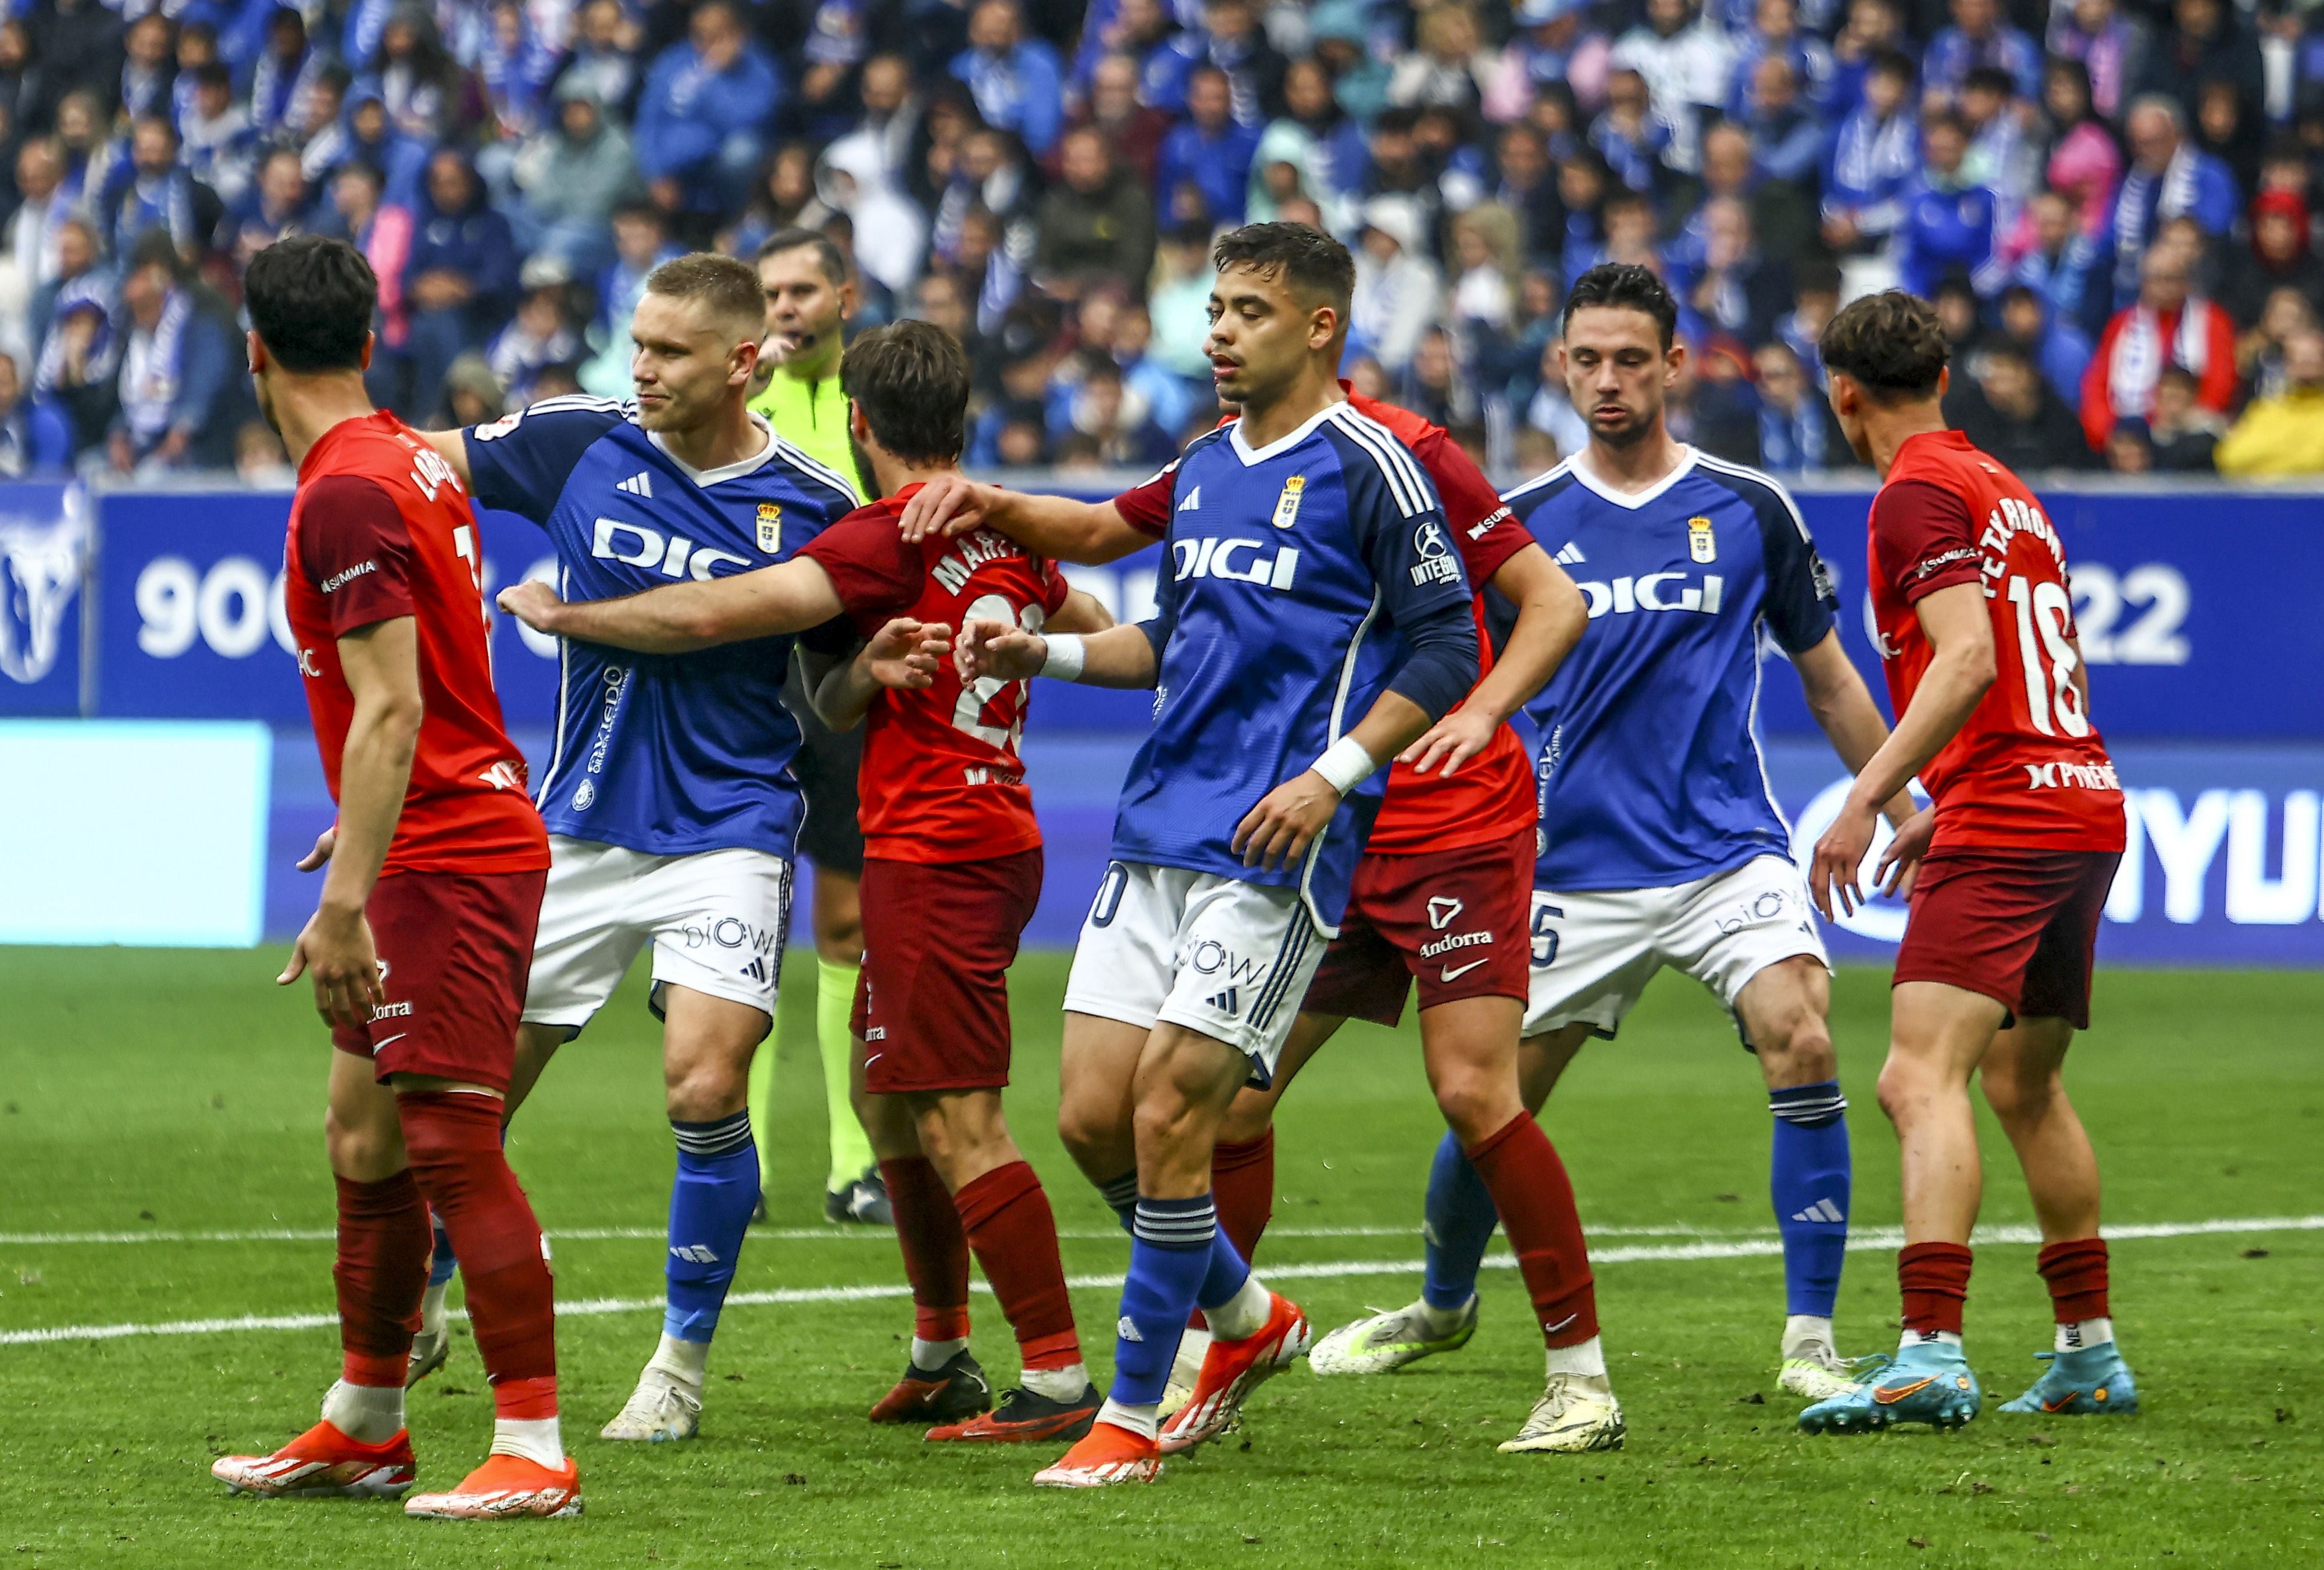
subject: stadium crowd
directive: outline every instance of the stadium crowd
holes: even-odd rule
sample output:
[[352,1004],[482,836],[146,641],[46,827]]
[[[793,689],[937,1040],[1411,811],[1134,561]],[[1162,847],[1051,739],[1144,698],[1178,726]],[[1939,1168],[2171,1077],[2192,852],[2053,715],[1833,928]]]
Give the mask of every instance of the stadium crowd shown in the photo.
[[288,478],[241,375],[237,274],[259,247],[298,230],[349,237],[382,279],[374,395],[420,421],[474,420],[555,391],[627,392],[626,316],[657,261],[698,246],[744,255],[787,225],[832,234],[859,272],[859,326],[916,315],[960,335],[978,372],[970,464],[1146,465],[1216,419],[1203,347],[1212,234],[1250,219],[1301,218],[1346,238],[1360,256],[1349,372],[1357,386],[1443,423],[1498,473],[1535,472],[1584,440],[1554,370],[1563,281],[1607,259],[1650,266],[1680,295],[1689,370],[1671,411],[1678,433],[1718,455],[1792,473],[1852,464],[1820,395],[1817,332],[1844,299],[1897,282],[1934,300],[1960,352],[1949,413],[1980,445],[2024,470],[2324,473],[2324,265],[2314,246],[2324,152],[2324,5],[2211,0],[12,0],[0,21],[0,470],[239,468],[254,481]]

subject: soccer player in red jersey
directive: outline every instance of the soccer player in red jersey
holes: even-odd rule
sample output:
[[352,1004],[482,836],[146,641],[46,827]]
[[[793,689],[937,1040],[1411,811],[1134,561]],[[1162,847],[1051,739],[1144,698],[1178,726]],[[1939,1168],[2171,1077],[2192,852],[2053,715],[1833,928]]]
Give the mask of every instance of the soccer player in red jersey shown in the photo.
[[495,1400],[495,1433],[489,1458],[450,1492],[411,1497],[408,1515],[469,1519],[579,1515],[578,1473],[559,1441],[551,1279],[544,1237],[501,1149],[502,1110],[549,857],[544,827],[525,793],[526,764],[504,733],[490,673],[474,521],[464,488],[439,456],[392,415],[374,410],[364,390],[377,283],[363,256],[343,242],[301,235],[266,248],[247,271],[248,355],[259,404],[300,466],[286,545],[287,613],[338,820],[300,867],[329,866],[317,912],[300,933],[281,984],[308,973],[334,1040],[326,1135],[338,1197],[337,1282],[344,1354],[342,1376],[324,1398],[321,1421],[272,1455],[221,1457],[212,1473],[238,1491],[270,1496],[401,1496],[416,1480],[402,1406],[407,1363],[428,1272],[432,1205],[466,1266],[470,1315]]
[[[1471,693],[1398,759],[1359,868],[1341,934],[1326,951],[1268,1088],[1240,1091],[1213,1155],[1213,1195],[1222,1228],[1248,1259],[1270,1217],[1274,1188],[1272,1109],[1296,1072],[1351,1015],[1394,1026],[1417,978],[1424,1058],[1441,1109],[1485,1180],[1510,1236],[1554,1366],[1570,1355],[1593,1360],[1584,1373],[1601,1375],[1593,1286],[1570,1180],[1553,1145],[1520,1100],[1517,1054],[1528,985],[1529,914],[1537,822],[1529,760],[1506,720],[1543,685],[1588,624],[1582,597],[1444,430],[1399,408],[1351,393],[1349,401],[1402,441],[1436,485],[1471,583],[1480,586],[1481,677]],[[950,481],[930,485],[907,511],[906,532],[944,532],[979,519],[1037,549],[1084,563],[1114,560],[1164,537],[1173,494],[1174,464],[1106,504],[1091,504]],[[1205,1419],[1204,1337],[1189,1332],[1176,1380],[1188,1398],[1173,1424]],[[1481,632],[1481,586],[1489,584],[1517,607],[1517,624],[1497,661]],[[1554,1424],[1555,1438],[1526,1448],[1618,1444],[1618,1410],[1600,1423]],[[1329,1336],[1316,1371],[1332,1372]]]
[[1831,321],[1821,338],[1832,408],[1853,448],[1884,480],[1871,509],[1868,572],[1872,606],[1898,724],[1861,771],[1837,821],[1815,849],[1810,884],[1820,906],[1853,903],[1877,805],[1919,775],[1934,799],[1892,842],[1874,876],[1895,884],[1918,857],[1908,923],[1895,968],[1892,1041],[1878,1091],[1901,1140],[1905,1245],[1899,1259],[1904,1336],[1896,1356],[1855,1389],[1804,1410],[1803,1428],[1846,1433],[1910,1420],[1953,1427],[1976,1416],[1981,1395],[1960,1346],[1982,1177],[1969,1082],[1974,1073],[2017,1153],[2044,1237],[2039,1261],[2059,1327],[2049,1370],[2005,1411],[2132,1413],[2138,1395],[2112,1334],[2096,1158],[2061,1079],[2074,1030],[2088,1028],[2095,933],[2126,838],[2116,773],[2091,721],[2062,545],[2038,502],[2018,478],[1944,425],[1947,342],[1932,308],[1895,291],[1856,301]]
[[[861,780],[865,952],[854,1023],[866,1096],[862,1112],[888,1187],[916,1304],[915,1335],[905,1376],[871,1411],[874,1422],[932,1422],[929,1439],[994,1441],[1080,1437],[1101,1405],[1079,1350],[1049,1201],[1001,1116],[1011,1049],[1005,976],[1042,886],[1042,844],[1017,748],[1026,712],[1026,684],[986,680],[966,686],[945,655],[952,629],[972,614],[1035,629],[1102,631],[1111,621],[1090,596],[1070,591],[1054,566],[993,532],[907,546],[895,521],[921,482],[954,469],[962,445],[971,374],[957,341],[928,324],[907,321],[859,335],[841,369],[860,469],[884,498],[828,526],[790,563],[597,603],[563,604],[541,584],[503,592],[503,603],[544,631],[656,653],[816,627],[802,647],[826,658],[812,686],[819,713],[836,730],[868,724]],[[969,1258],[973,1252],[1018,1336],[1024,1373],[997,1409],[968,1344]]]

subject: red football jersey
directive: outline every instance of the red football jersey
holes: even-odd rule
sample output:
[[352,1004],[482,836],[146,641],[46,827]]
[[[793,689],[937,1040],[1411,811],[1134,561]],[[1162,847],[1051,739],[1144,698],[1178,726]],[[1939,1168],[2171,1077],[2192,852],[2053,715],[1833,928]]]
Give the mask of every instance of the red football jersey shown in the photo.
[[[947,660],[926,690],[881,690],[869,710],[859,785],[861,822],[867,857],[928,864],[1000,858],[1040,845],[1041,840],[1018,749],[1028,709],[1028,684],[984,678],[967,687]],[[1010,621],[1036,633],[1064,603],[1070,589],[1055,566],[994,532],[981,528],[954,539],[907,543],[897,524],[916,485],[851,512],[799,549],[829,574],[858,635],[867,637],[899,615],[948,625],[956,635],[970,618]],[[819,629],[807,641],[822,652],[835,653],[851,641]]]
[[1961,729],[1920,773],[1938,805],[1934,846],[2007,846],[2105,851],[2125,848],[2125,808],[2116,772],[2071,677],[2077,663],[2071,596],[2062,544],[2039,504],[2019,479],[1955,431],[1917,435],[1906,440],[1872,505],[1868,555],[1872,601],[1894,711],[1903,715],[1933,656],[1914,606],[1932,592],[1955,584],[1979,583],[1992,620],[1998,677]]
[[336,646],[341,635],[399,616],[414,618],[424,710],[407,792],[384,869],[481,873],[544,869],[549,864],[547,836],[526,791],[526,763],[506,735],[491,674],[475,523],[465,491],[446,461],[391,414],[381,412],[332,427],[301,462],[286,539],[286,604],[329,790],[338,799],[344,748],[355,706]]
[[[1392,766],[1387,793],[1366,846],[1370,853],[1406,854],[1490,843],[1533,824],[1538,816],[1529,762],[1517,732],[1504,723],[1486,748],[1447,780],[1439,771],[1420,776],[1400,762]],[[1492,655],[1482,615],[1482,587],[1505,561],[1533,541],[1530,533],[1502,503],[1494,487],[1443,428],[1397,406],[1356,394],[1341,383],[1355,410],[1385,427],[1411,451],[1437,489],[1471,585],[1477,590],[1480,678],[1491,668]],[[1176,462],[1114,500],[1116,509],[1131,526],[1159,539],[1167,531]]]

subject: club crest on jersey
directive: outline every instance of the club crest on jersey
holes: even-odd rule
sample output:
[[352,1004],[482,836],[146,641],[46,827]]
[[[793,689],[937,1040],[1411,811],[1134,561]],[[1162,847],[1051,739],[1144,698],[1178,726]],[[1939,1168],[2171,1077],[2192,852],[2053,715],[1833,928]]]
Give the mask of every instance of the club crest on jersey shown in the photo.
[[1287,529],[1295,526],[1306,481],[1302,473],[1286,479],[1272,517],[1272,523],[1277,529]]
[[779,548],[781,508],[778,503],[761,502],[757,505],[756,519],[756,537],[758,547],[764,553],[776,554]]
[[1687,519],[1690,559],[1697,564],[1708,564],[1716,560],[1716,539],[1711,521],[1708,517],[1697,516]]

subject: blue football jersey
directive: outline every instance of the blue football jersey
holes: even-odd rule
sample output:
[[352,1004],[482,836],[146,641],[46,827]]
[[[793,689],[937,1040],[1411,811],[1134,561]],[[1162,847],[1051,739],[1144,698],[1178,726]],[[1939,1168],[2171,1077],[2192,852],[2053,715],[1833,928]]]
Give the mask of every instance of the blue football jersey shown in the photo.
[[[562,639],[556,742],[537,800],[550,832],[664,856],[744,848],[790,858],[803,808],[790,767],[800,740],[796,722],[779,700],[793,641],[786,635],[674,656],[636,653]],[[676,459],[637,423],[633,404],[577,396],[548,399],[466,435],[476,501],[524,515],[545,528],[559,557],[559,594],[572,601],[622,597],[682,579],[708,580],[782,562],[859,502],[848,480],[777,438],[758,459],[699,472]]]
[[1818,645],[1834,627],[1833,584],[1789,495],[1766,475],[1691,451],[1671,477],[1647,492],[1627,496],[1599,484],[1571,460],[1504,498],[1582,590],[1590,620],[1582,638],[1526,711],[1539,737],[1536,766],[1540,814],[1536,885],[1563,892],[1673,886],[1735,868],[1763,854],[1790,855],[1790,832],[1766,782],[1757,727],[1763,632],[1789,656]]
[[1388,772],[1383,767],[1355,790],[1301,860],[1276,870],[1245,867],[1229,845],[1238,823],[1277,785],[1298,775],[1362,718],[1404,660],[1400,629],[1456,619],[1474,639],[1471,592],[1431,480],[1387,430],[1342,402],[1260,450],[1245,445],[1240,421],[1197,439],[1177,465],[1155,620],[1146,625],[1159,651],[1154,727],[1127,774],[1111,848],[1115,858],[1204,871],[1268,886],[1297,886],[1319,927],[1334,932]]

